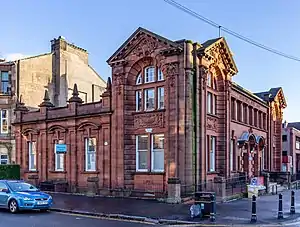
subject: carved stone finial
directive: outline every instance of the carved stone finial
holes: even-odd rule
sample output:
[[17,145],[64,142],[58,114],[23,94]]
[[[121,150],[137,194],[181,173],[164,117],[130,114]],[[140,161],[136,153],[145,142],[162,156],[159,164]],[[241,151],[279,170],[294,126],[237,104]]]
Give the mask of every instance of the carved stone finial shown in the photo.
[[109,91],[111,90],[111,86],[112,86],[111,82],[111,78],[109,77],[108,77],[106,90]]
[[70,103],[83,103],[83,101],[79,96],[78,87],[77,89],[77,85],[75,82],[74,86],[72,96],[68,101]]
[[43,107],[50,108],[55,106],[51,103],[49,96],[48,91],[48,90],[45,90],[43,101],[39,106],[39,107]]

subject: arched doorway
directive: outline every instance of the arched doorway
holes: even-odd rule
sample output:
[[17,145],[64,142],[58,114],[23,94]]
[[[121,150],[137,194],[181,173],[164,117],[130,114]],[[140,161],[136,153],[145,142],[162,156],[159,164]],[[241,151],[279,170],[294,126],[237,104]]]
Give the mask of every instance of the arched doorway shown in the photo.
[[249,178],[255,176],[259,176],[260,174],[261,166],[263,166],[265,154],[264,153],[265,142],[262,136],[258,136],[254,135],[250,129],[249,132],[244,132],[238,140],[238,146],[240,150],[240,164],[239,168],[241,172],[246,173]]

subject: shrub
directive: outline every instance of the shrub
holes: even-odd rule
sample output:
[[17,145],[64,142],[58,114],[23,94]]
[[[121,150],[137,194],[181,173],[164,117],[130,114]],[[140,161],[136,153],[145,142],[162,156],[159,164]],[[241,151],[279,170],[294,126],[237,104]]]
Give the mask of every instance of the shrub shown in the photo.
[[0,165],[0,180],[20,180],[20,165],[12,164],[9,164],[5,165]]

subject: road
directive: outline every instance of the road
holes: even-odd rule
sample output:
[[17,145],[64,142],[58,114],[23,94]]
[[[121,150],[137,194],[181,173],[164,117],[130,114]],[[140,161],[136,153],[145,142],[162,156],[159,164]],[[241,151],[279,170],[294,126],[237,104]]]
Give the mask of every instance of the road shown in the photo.
[[136,227],[151,226],[155,225],[147,225],[143,223],[125,221],[113,220],[102,219],[95,217],[90,217],[82,215],[74,215],[52,212],[41,213],[39,212],[24,212],[16,214],[11,214],[4,210],[0,210],[0,227],[14,226],[27,227],[67,227],[65,226],[80,227],[84,226],[91,227],[97,227],[101,226],[110,227]]

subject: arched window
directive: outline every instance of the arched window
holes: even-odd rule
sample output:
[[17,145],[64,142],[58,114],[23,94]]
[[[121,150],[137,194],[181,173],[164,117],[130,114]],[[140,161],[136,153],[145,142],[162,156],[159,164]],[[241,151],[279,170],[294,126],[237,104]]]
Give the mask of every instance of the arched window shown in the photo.
[[217,97],[217,91],[216,78],[210,73],[208,73],[207,76],[207,113],[210,114],[216,115],[216,111]]
[[164,76],[162,70],[157,67],[153,66],[149,66],[145,68],[144,68],[141,73],[140,72],[136,78],[136,85],[138,85],[136,88],[136,111],[151,111],[155,110],[164,109],[165,108],[164,87]]

